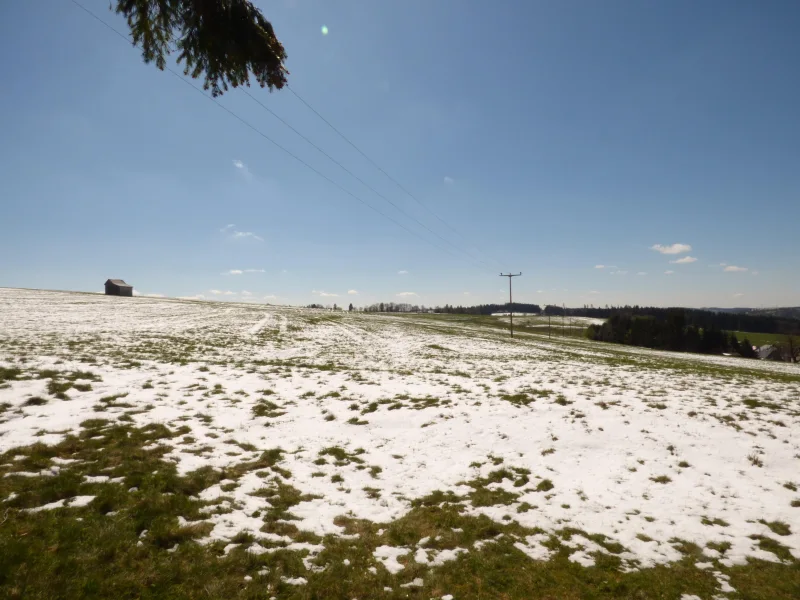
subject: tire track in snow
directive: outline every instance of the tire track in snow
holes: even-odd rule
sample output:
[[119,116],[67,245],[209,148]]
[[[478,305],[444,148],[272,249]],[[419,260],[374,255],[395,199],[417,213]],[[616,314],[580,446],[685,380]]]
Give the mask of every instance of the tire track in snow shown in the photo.
[[258,334],[265,326],[273,320],[273,316],[268,314],[260,320],[254,325],[247,329],[246,334],[250,336],[254,336]]

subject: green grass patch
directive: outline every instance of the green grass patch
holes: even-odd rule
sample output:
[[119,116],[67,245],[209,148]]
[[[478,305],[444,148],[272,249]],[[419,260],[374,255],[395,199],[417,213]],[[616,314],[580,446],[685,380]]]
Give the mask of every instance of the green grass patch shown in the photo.
[[789,525],[785,522],[777,521],[768,522],[764,520],[759,520],[759,524],[760,523],[768,527],[774,534],[782,536],[786,536],[791,535],[791,529]]
[[282,410],[282,407],[275,403],[265,398],[262,398],[255,403],[252,409],[252,414],[257,417],[276,418],[286,414],[286,410]]

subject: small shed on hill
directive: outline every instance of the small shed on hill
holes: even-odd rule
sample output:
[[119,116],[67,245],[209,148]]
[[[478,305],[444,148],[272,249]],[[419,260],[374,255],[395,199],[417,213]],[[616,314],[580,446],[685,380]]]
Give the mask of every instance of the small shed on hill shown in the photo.
[[133,293],[133,286],[127,284],[124,280],[118,279],[108,279],[105,283],[105,294],[109,295],[132,297]]

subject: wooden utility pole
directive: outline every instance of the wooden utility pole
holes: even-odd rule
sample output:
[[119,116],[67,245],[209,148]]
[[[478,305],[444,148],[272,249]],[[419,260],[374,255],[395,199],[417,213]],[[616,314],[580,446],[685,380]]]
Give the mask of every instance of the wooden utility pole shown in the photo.
[[512,278],[515,276],[520,276],[523,274],[521,272],[517,274],[505,274],[501,273],[500,276],[504,276],[509,278],[509,305],[510,325],[510,329],[511,337],[513,337],[513,311],[512,288]]

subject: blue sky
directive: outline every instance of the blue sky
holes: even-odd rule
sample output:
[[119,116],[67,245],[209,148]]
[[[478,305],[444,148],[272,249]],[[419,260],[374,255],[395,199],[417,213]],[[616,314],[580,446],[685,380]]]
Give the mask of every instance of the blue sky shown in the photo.
[[[413,235],[336,188],[171,75],[143,63],[139,53],[67,0],[47,2],[5,2],[0,5],[0,74],[0,286],[99,291],[106,277],[125,278],[141,293],[300,304],[399,301],[427,304],[505,302],[508,287],[499,270],[524,272],[515,282],[515,300],[538,303],[751,306],[800,304],[800,73],[800,4],[793,1],[640,1],[488,2],[459,0],[359,1],[292,0],[258,1],[287,50],[290,86],[420,201],[408,197],[286,90],[273,93],[250,87],[254,96],[404,211],[404,215],[336,166],[238,89],[220,98],[223,105],[361,199],[418,233]],[[128,32],[105,0],[80,1],[119,31]],[[407,217],[408,214],[454,245],[449,246]]]

